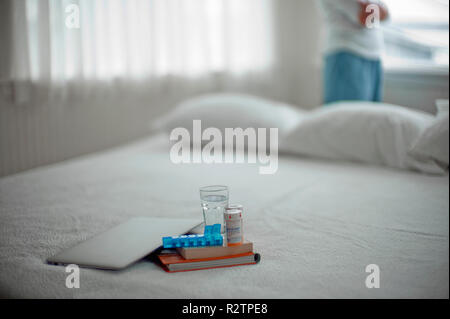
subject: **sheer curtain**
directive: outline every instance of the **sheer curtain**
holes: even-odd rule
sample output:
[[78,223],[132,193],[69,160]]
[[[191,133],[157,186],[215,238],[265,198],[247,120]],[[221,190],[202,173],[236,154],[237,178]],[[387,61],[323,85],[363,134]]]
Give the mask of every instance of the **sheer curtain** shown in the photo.
[[448,70],[449,62],[449,0],[384,0],[388,6],[391,18],[389,23],[384,26],[386,50],[385,64],[387,68],[405,68],[424,67],[438,69]]
[[[225,74],[233,76],[241,76],[254,72],[264,72],[271,68],[273,59],[271,0],[56,0],[16,0],[12,3],[14,14],[14,44],[10,71],[12,78],[40,82],[61,83],[80,80],[105,81],[116,79],[141,80],[171,76],[190,80],[214,74]],[[67,19],[76,19],[79,12],[79,28],[67,24]]]

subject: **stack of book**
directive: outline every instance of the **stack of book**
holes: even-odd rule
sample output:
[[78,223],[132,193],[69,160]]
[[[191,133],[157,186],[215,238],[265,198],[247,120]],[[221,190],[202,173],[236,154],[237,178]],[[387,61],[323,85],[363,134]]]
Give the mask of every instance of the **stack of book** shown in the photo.
[[253,243],[248,241],[236,246],[218,246],[196,247],[186,247],[167,250],[163,250],[158,254],[158,258],[161,264],[166,271],[171,272],[187,271],[214,268],[227,267],[243,265],[249,265],[258,263],[260,259],[260,255],[253,252]]

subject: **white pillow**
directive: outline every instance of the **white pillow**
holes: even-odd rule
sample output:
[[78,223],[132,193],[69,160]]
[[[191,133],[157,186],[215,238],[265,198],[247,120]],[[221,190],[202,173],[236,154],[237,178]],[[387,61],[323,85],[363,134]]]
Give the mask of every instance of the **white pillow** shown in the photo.
[[448,100],[439,100],[437,103],[438,112],[436,117],[431,124],[427,127],[414,144],[410,151],[410,154],[417,159],[426,160],[433,160],[440,164],[444,169],[448,169],[449,165],[449,107]]
[[438,116],[447,113],[449,113],[449,100],[447,99],[439,99],[435,101],[437,102],[436,103],[437,113]]
[[432,162],[418,160],[408,155],[408,151],[413,143],[433,120],[433,116],[417,111],[394,105],[368,102],[341,102],[315,110],[305,116],[296,129],[294,129],[280,145],[280,150],[286,152],[337,160],[349,160],[406,169],[414,169],[430,173],[442,173],[441,169]]
[[170,133],[174,128],[181,127],[186,128],[192,135],[192,130],[193,120],[201,120],[202,130],[211,127],[217,128],[224,134],[224,128],[279,128],[278,136],[283,136],[293,129],[302,117],[303,111],[295,108],[289,105],[249,95],[226,93],[218,93],[198,96],[180,103],[173,111],[150,124],[155,128]]

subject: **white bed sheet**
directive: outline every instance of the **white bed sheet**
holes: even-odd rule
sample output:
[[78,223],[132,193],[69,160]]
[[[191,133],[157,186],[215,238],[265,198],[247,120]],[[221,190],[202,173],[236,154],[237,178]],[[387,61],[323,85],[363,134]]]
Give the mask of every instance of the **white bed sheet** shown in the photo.
[[[0,296],[6,297],[49,298],[241,298],[449,298],[449,176],[428,176],[417,173],[351,163],[322,161],[295,157],[280,157],[278,173],[271,175],[258,175],[258,166],[243,164],[172,164],[169,159],[167,137],[157,136],[127,146],[45,167],[0,179]],[[132,216],[201,217],[198,188],[208,184],[225,184],[230,186],[230,202],[244,204],[244,231],[262,257],[259,265],[168,274],[151,262],[143,260],[122,271],[109,271],[81,269],[80,289],[67,289],[65,283],[67,274],[64,267],[45,264],[47,257],[126,220]],[[381,271],[380,289],[368,289],[365,285],[367,264],[378,264]]]

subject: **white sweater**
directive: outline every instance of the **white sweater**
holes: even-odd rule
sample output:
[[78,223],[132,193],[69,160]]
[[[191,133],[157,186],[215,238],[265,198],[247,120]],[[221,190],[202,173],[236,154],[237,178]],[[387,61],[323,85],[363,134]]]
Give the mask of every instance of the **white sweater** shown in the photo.
[[375,60],[380,59],[383,51],[383,37],[381,29],[375,27],[370,29],[363,26],[359,23],[359,14],[360,6],[356,0],[320,0],[320,4],[323,12],[327,31],[327,36],[325,48],[325,54],[329,54],[335,52],[344,50],[352,52],[366,58]]

